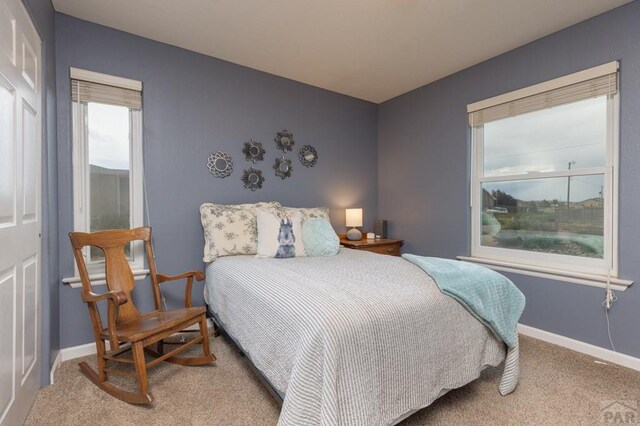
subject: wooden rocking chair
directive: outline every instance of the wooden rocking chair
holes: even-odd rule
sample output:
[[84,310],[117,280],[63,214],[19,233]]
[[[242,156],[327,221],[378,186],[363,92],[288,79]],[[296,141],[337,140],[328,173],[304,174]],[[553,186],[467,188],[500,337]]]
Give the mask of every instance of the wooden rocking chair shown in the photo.
[[[131,404],[148,404],[154,399],[148,390],[147,369],[163,361],[192,366],[213,363],[217,358],[210,352],[205,307],[191,307],[192,280],[202,281],[205,275],[197,270],[174,276],[157,274],[152,250],[150,226],[129,230],[108,230],[91,233],[73,232],[69,234],[82,283],[82,299],[88,306],[97,348],[97,374],[85,361],[79,364],[84,375],[100,388],[115,397]],[[131,297],[135,282],[125,254],[125,246],[136,240],[144,241],[152,285],[155,310],[148,313],[140,313],[136,308]],[[84,246],[93,246],[104,250],[106,280],[108,291],[102,294],[94,294],[82,251]],[[165,311],[161,307],[160,282],[186,279],[185,308]],[[138,379],[139,392],[126,391],[106,381],[108,373]],[[199,336],[185,343],[164,341],[167,337],[199,323]],[[196,357],[177,356],[180,352],[202,342],[204,355]],[[134,364],[136,374],[107,367],[108,362]],[[108,323],[103,326],[97,303],[107,300]],[[164,354],[164,344],[180,345],[174,349]],[[132,359],[119,357],[132,350]],[[154,358],[146,364],[145,353]],[[106,350],[106,341],[110,342],[110,351]],[[148,347],[156,344],[156,351]]]

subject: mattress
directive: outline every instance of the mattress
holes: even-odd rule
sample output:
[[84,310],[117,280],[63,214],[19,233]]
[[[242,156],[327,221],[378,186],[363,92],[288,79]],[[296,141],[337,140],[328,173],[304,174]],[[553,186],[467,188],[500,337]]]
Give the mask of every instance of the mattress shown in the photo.
[[207,266],[205,300],[260,371],[284,398],[279,425],[380,425],[396,423],[429,404],[449,390],[460,387],[479,377],[483,367],[499,365],[505,358],[505,345],[455,300],[441,293],[432,279],[416,266],[401,258],[342,248],[337,256],[278,259],[237,256],[221,257]]

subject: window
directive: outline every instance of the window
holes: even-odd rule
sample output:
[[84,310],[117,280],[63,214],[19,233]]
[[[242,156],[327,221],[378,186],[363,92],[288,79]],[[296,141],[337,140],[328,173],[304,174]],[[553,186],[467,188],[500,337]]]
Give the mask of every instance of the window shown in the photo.
[[[74,230],[89,232],[107,229],[129,229],[143,225],[143,180],[141,82],[71,68],[73,140]],[[100,249],[92,248],[85,253],[90,274],[104,273],[104,254]],[[141,270],[144,266],[142,244],[136,243],[127,249],[126,253],[133,270]]]
[[472,129],[472,180],[471,184],[472,238],[471,258],[495,261],[500,264],[543,271],[617,278],[617,164],[618,160],[617,61],[594,68],[474,104],[468,106],[470,125]]

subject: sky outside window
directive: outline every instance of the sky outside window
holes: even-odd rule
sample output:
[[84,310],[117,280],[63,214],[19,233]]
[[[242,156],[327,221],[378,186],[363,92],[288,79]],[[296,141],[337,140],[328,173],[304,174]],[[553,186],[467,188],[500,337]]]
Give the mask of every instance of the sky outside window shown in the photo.
[[[570,167],[575,169],[605,166],[606,153],[607,109],[607,96],[599,97],[491,122],[484,124],[484,176],[497,176],[541,172],[564,171]],[[505,183],[501,184],[502,190],[511,193],[514,197],[525,200],[566,199],[566,189],[551,180],[537,180],[525,185]],[[576,183],[576,187],[572,191],[572,198],[577,201],[600,196],[601,185],[594,181],[599,178],[580,177],[584,184]]]
[[90,102],[88,106],[89,152],[89,164],[109,169],[125,170],[129,170],[130,166],[130,138],[129,109],[126,107]]

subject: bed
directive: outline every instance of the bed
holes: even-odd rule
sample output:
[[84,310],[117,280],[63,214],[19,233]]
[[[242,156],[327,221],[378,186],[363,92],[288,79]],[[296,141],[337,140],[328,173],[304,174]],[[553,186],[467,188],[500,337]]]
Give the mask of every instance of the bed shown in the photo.
[[476,379],[485,367],[498,365],[505,360],[506,346],[458,302],[440,292],[433,280],[418,267],[401,258],[341,248],[336,256],[281,259],[240,256],[221,257],[207,265],[206,273],[205,300],[216,321],[238,345],[269,383],[284,400],[279,420],[279,425],[376,425],[395,424],[428,405],[448,391],[462,386]]

